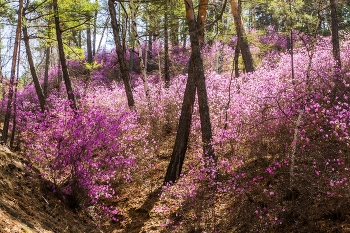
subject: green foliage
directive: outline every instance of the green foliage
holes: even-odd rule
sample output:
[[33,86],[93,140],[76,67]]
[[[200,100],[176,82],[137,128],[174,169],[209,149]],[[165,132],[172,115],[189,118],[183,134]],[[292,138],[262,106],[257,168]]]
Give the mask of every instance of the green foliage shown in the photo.
[[15,16],[16,16],[16,12],[14,7],[11,7],[11,1],[9,0],[0,0],[0,27],[4,24],[2,23],[8,22],[12,24],[13,23],[16,21]]
[[221,19],[219,21],[218,19],[223,9],[222,10],[223,6],[222,4],[213,4],[208,7],[207,23],[208,25],[206,32],[206,35],[209,41],[219,40],[225,43],[227,43],[233,37],[231,36],[235,34],[235,31],[234,22],[232,18],[232,14],[229,11],[229,9],[228,4],[224,10],[223,14]]
[[103,61],[101,61],[101,63],[96,62],[98,61],[93,61],[93,63],[85,62],[84,64],[87,69],[91,71],[91,70],[95,70],[103,67]]

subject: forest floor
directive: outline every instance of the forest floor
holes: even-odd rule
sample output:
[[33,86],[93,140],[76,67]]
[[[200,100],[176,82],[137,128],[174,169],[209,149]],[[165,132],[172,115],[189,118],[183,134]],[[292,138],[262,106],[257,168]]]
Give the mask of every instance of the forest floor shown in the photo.
[[50,190],[49,186],[49,182],[41,177],[39,171],[34,167],[28,165],[29,161],[21,154],[10,151],[6,146],[0,145],[0,233],[10,232],[11,233],[35,233],[33,232],[47,233],[52,232],[56,233],[67,232],[78,233],[111,232],[115,233],[120,232],[162,232],[156,220],[151,218],[149,213],[159,198],[163,179],[160,176],[155,178],[154,183],[146,182],[136,185],[134,183],[124,184],[120,187],[118,192],[119,198],[111,203],[117,205],[123,215],[120,217],[119,222],[109,221],[102,222],[95,219],[92,214],[85,210],[81,209],[71,208],[68,203]]
[[[170,139],[163,147],[157,157],[157,165],[159,169],[152,173],[146,173],[144,177],[138,177],[137,181],[129,183],[120,184],[117,188],[118,199],[112,200],[109,204],[113,206],[117,206],[121,214],[118,221],[100,221],[95,219],[92,213],[86,210],[71,207],[68,202],[51,192],[49,187],[49,182],[40,177],[39,172],[35,167],[28,166],[29,161],[20,153],[11,152],[7,147],[0,145],[0,233],[10,232],[11,233],[59,233],[63,232],[80,233],[136,233],[141,232],[150,233],[154,233],[158,232],[163,233],[172,232],[171,229],[164,227],[164,216],[154,214],[154,210],[155,206],[160,205],[165,201],[160,198],[165,170],[168,163],[170,151],[169,146],[172,143]],[[325,219],[318,222],[321,232],[350,232],[350,216],[346,216],[341,222],[330,219]],[[220,225],[217,227],[218,232],[235,232],[228,224]],[[220,214],[218,214],[218,221],[224,223],[228,221],[220,218]],[[305,232],[303,231],[296,231],[292,230],[287,232]],[[196,232],[188,230],[183,232]],[[170,200],[166,200],[168,205]],[[226,202],[222,200],[219,202]]]
[[96,227],[91,218],[86,212],[82,211],[72,210],[54,194],[47,191],[47,181],[41,178],[38,170],[33,167],[28,168],[28,162],[24,156],[11,152],[6,146],[0,146],[0,233],[10,232],[11,233],[19,233],[24,232],[29,233],[40,232],[44,233],[55,232],[101,232]]

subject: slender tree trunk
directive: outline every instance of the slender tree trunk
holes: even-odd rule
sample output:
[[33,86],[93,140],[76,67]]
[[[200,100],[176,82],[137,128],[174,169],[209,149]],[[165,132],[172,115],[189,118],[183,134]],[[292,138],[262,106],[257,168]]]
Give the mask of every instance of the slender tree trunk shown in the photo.
[[248,41],[245,33],[244,26],[242,21],[241,14],[240,0],[230,0],[232,14],[234,19],[236,31],[237,35],[240,40],[240,48],[244,63],[245,67],[246,72],[254,72],[254,67],[253,60],[249,47]]
[[[2,63],[2,49],[1,51],[2,45],[1,47],[2,43],[1,32],[2,34],[1,29],[0,27],[0,74],[1,82],[3,77],[2,68],[3,68]],[[3,95],[2,98],[4,97]]]
[[128,67],[125,60],[124,55],[123,49],[120,38],[120,32],[116,17],[116,11],[114,5],[115,0],[108,0],[108,4],[113,32],[116,49],[120,69],[125,89],[129,108],[133,110],[135,108],[135,104],[134,100],[130,83],[130,79]]
[[136,47],[138,51],[138,55],[140,66],[141,71],[142,75],[141,75],[144,86],[144,89],[147,100],[150,106],[151,106],[151,102],[150,93],[147,80],[146,70],[144,62],[143,63],[142,49],[139,38],[137,30],[136,19],[135,10],[133,2],[133,0],[129,0],[130,6],[131,16],[132,24],[133,34],[135,38]]
[[219,45],[221,46],[219,50],[219,54],[218,54],[216,67],[216,71],[219,75],[222,71],[223,65],[223,54],[224,44]]
[[59,11],[58,6],[57,0],[53,0],[54,19],[55,23],[57,41],[58,45],[59,55],[61,66],[63,79],[64,79],[66,89],[68,97],[71,103],[70,104],[71,108],[76,110],[77,108],[76,99],[73,90],[71,82],[68,71],[64,49],[63,44],[62,35],[62,31],[60,27]]
[[[97,28],[97,22],[98,10],[96,10],[94,15],[93,22],[93,34],[92,49],[92,54],[94,58],[96,54],[96,44]],[[95,0],[95,3],[98,4],[98,0]]]
[[334,58],[338,64],[337,65],[340,69],[341,67],[340,48],[339,41],[339,37],[338,20],[336,6],[336,1],[334,0],[330,0],[331,19],[331,25],[332,37],[333,55]]
[[[197,23],[194,19],[194,11],[193,4],[191,8],[190,6],[191,0],[186,0],[186,12],[188,25],[189,25],[190,34],[192,54],[195,61],[195,72],[194,72],[196,83],[200,117],[203,148],[203,152],[207,159],[207,165],[215,160],[214,150],[212,146],[212,134],[210,117],[206,85],[204,72],[203,61],[201,55],[201,47],[204,42],[204,36],[206,16],[207,16],[208,0],[200,0],[200,4],[197,19]],[[199,31],[198,38],[198,43],[196,36],[198,36],[194,33],[197,29]],[[192,13],[188,12],[192,10]]]
[[[43,92],[46,99],[48,96],[48,81],[49,77],[48,76],[50,65],[51,47],[51,43],[50,41],[46,48],[45,57],[46,55],[45,62],[44,79],[43,88]],[[52,22],[52,18],[50,17],[47,23],[48,29],[48,38],[51,38],[51,28],[50,26]],[[49,9],[50,14],[52,10],[52,6],[50,3],[48,7]]]
[[169,42],[168,23],[168,1],[166,1],[165,4],[165,8],[164,21],[164,72],[165,88],[169,88],[170,86],[170,82],[169,63]]
[[[290,32],[290,47],[291,63],[292,80],[292,84],[294,84],[295,77],[294,60],[294,47],[293,30],[294,25],[293,20],[293,19],[291,16],[290,20],[291,31]],[[292,15],[292,4],[291,0],[289,0],[289,4],[290,10],[291,15]]]
[[204,29],[203,22],[205,22],[206,12],[202,9],[206,9],[208,1],[204,0],[201,0],[198,12],[198,19],[196,22],[192,0],[184,0],[186,8],[186,16],[189,27],[192,50],[190,60],[188,78],[185,91],[180,118],[179,124],[172,155],[165,177],[165,182],[175,182],[180,176],[185,155],[187,148],[188,141],[192,117],[196,88],[197,88],[202,137],[203,149],[204,156],[206,156],[208,164],[210,164],[211,160],[215,160],[214,150],[211,144],[212,138],[211,124],[210,120],[208,103],[205,80],[203,65],[203,61],[201,55],[201,45],[204,38]]
[[16,71],[16,66],[17,58],[19,43],[21,36],[21,27],[23,7],[23,0],[19,0],[18,17],[17,22],[16,35],[15,39],[13,55],[12,60],[10,82],[8,97],[7,107],[6,109],[4,122],[2,135],[2,139],[5,144],[7,143],[8,135],[9,124],[11,116],[12,104],[14,90],[13,89],[15,79]]
[[240,40],[238,37],[236,47],[235,46],[234,60],[234,64],[235,76],[236,78],[239,77],[239,62],[240,46]]
[[100,50],[102,43],[103,38],[106,30],[108,26],[108,22],[110,21],[110,16],[108,16],[104,25],[103,30],[101,34],[101,36],[96,52],[98,52]]
[[295,76],[294,61],[294,46],[293,33],[293,29],[291,29],[290,34],[290,48],[291,62],[291,66],[292,78],[292,82],[294,85]]
[[45,56],[46,56],[45,61],[45,66],[44,77],[43,90],[45,98],[49,97],[48,96],[48,74],[50,65],[50,61],[51,47],[47,47],[46,49]]
[[45,111],[45,96],[42,89],[40,84],[39,79],[36,72],[34,63],[31,51],[29,42],[29,38],[27,28],[25,25],[22,30],[23,30],[23,37],[24,39],[27,56],[28,61],[30,68],[31,75],[33,80],[37,96],[38,96],[39,101],[42,113],[43,112]]
[[[197,36],[198,34],[198,40],[200,45],[202,45],[204,42],[204,34],[206,25],[206,21],[208,5],[208,0],[200,0],[199,2],[199,6],[197,18],[197,21],[195,21],[197,25],[196,26],[198,31]],[[187,21],[190,28],[190,22],[188,16],[187,17]],[[190,2],[185,1],[186,7],[188,6],[186,5]],[[191,40],[191,48],[192,46],[192,38]],[[187,8],[186,9],[186,15],[187,13]],[[193,13],[194,15],[194,12]],[[191,37],[191,34],[190,35]]]
[[19,69],[20,55],[21,51],[20,53],[21,47],[19,43],[18,55],[17,64],[17,72],[15,85],[14,96],[14,103],[13,118],[12,129],[10,143],[10,148],[13,148],[15,138],[17,122],[17,95],[18,83],[19,77],[18,79],[19,73]]
[[78,43],[77,45],[80,49],[82,46],[82,32],[80,29],[78,32]]
[[186,49],[187,37],[186,33],[185,35],[184,33],[182,40],[182,45],[183,49]]
[[151,31],[149,31],[148,40],[148,46],[147,55],[149,60],[153,59],[153,53],[152,55],[153,47],[153,37],[151,33]]
[[[173,24],[170,28],[170,38],[172,46],[178,46],[179,44],[179,37],[178,39],[179,33],[179,27],[180,25],[179,20],[174,14],[172,10],[170,13],[170,21],[174,23]],[[169,16],[169,11],[168,13],[168,18]],[[170,3],[165,3],[168,4]]]
[[92,42],[91,33],[91,31],[90,24],[86,31],[87,35],[87,59],[88,63],[92,64],[93,60]]
[[[3,68],[2,63],[2,58],[1,45],[0,48],[0,74],[1,90],[1,96],[2,94],[1,99],[3,100],[5,97],[5,80],[3,76],[2,69]],[[2,40],[1,36],[0,37],[0,45],[2,44]],[[0,35],[1,35],[1,27],[0,29]],[[1,101],[2,103],[1,105],[3,106],[3,101]]]

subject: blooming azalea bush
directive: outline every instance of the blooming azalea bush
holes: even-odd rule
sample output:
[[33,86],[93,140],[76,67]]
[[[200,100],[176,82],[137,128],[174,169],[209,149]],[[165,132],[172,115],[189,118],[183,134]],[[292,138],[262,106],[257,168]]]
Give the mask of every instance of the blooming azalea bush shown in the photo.
[[52,181],[56,187],[66,194],[78,195],[80,190],[84,190],[92,203],[96,203],[99,199],[112,197],[115,193],[111,185],[120,179],[125,180],[130,180],[130,169],[136,166],[135,161],[135,156],[128,154],[128,156],[122,153],[122,146],[120,140],[124,132],[121,126],[122,122],[127,118],[132,117],[131,113],[126,113],[121,111],[107,112],[96,106],[91,107],[82,105],[78,111],[74,111],[70,109],[68,104],[61,100],[53,103],[56,108],[45,114],[26,112],[21,112],[20,122],[22,137],[27,139],[24,144],[28,157],[37,165],[42,169],[44,177]]

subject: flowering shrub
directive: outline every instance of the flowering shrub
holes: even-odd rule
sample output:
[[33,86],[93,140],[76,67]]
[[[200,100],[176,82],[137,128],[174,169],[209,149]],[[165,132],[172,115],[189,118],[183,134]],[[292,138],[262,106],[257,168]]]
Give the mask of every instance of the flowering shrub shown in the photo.
[[55,187],[60,189],[66,194],[79,195],[82,189],[93,204],[102,198],[109,198],[114,196],[115,192],[112,186],[113,182],[120,180],[130,180],[130,169],[136,166],[135,161],[135,156],[125,156],[122,151],[121,138],[124,133],[122,125],[126,118],[132,118],[132,114],[117,110],[109,111],[99,106],[80,105],[80,109],[76,111],[71,110],[68,103],[59,99],[56,101],[51,100],[51,104],[55,107],[45,114],[41,114],[37,112],[24,111],[25,109],[21,112],[20,125],[23,139],[25,138],[25,147],[28,157],[37,165],[42,169],[44,177],[54,182]]

